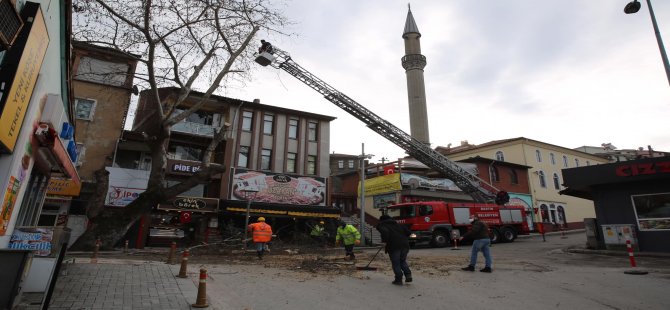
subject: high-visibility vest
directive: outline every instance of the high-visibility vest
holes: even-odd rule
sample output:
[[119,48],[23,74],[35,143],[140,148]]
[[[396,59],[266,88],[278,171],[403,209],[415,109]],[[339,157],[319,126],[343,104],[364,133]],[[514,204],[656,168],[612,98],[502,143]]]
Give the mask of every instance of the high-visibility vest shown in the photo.
[[322,236],[324,232],[324,227],[319,225],[316,225],[311,232],[311,236]]
[[340,225],[337,229],[336,241],[342,240],[345,246],[346,245],[350,245],[354,244],[356,240],[360,240],[361,239],[361,235],[359,231],[353,226],[349,224],[347,224],[343,229]]
[[249,225],[248,230],[252,231],[252,237],[254,242],[259,243],[267,242],[271,241],[272,237],[272,227],[264,222],[258,222]]

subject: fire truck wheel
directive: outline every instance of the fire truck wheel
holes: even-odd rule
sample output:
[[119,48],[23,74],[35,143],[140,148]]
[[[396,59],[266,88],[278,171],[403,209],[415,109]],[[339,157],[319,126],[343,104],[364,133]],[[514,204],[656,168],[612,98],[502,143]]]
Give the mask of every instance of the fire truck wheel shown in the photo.
[[449,238],[447,237],[447,233],[443,231],[435,231],[431,240],[431,246],[436,247],[445,247],[449,245]]
[[508,227],[506,227],[502,229],[501,234],[502,239],[500,240],[503,242],[513,242],[516,238],[517,235],[516,234],[514,230]]
[[499,243],[501,240],[501,235],[500,231],[496,228],[495,228],[491,230],[491,234],[490,239],[491,239],[491,243],[496,244],[494,243]]

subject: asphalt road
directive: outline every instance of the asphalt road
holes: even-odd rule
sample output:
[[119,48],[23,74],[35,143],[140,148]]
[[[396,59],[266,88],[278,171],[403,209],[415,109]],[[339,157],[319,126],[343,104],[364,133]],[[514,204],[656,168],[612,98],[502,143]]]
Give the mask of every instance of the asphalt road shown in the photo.
[[[468,261],[470,246],[461,246],[461,250],[420,248],[410,251],[410,266],[413,270],[414,283],[397,287],[390,283],[393,278],[386,256],[377,258],[372,265],[381,267],[376,271],[358,271],[348,274],[324,274],[270,267],[262,263],[233,265],[202,265],[210,271],[207,286],[208,297],[212,309],[399,309],[652,309],[670,310],[670,258],[637,257],[638,269],[648,271],[648,275],[632,275],[623,273],[631,269],[628,257],[570,253],[565,250],[569,247],[583,247],[585,240],[584,233],[570,234],[564,240],[560,235],[548,236],[545,243],[539,237],[521,238],[513,243],[492,246],[494,272],[490,274],[460,271]],[[375,249],[369,249],[358,257],[371,257]],[[368,261],[358,260],[357,265],[365,265]],[[484,264],[480,255],[478,269]],[[265,259],[272,260],[272,254]]]

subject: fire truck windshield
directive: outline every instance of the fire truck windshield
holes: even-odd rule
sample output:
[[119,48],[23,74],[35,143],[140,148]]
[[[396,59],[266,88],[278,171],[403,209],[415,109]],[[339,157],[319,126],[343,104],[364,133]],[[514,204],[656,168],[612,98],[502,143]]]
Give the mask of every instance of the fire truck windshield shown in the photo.
[[387,210],[387,214],[393,218],[395,219],[399,219],[412,218],[416,216],[416,206],[412,205],[407,205],[409,206],[405,206],[394,208],[388,208]]

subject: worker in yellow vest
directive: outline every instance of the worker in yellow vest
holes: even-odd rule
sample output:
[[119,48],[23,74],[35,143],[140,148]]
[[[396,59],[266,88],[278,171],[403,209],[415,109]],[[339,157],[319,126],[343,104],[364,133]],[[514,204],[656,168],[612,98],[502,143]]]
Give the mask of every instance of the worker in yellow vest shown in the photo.
[[272,230],[271,226],[265,223],[265,217],[259,217],[256,223],[250,224],[248,227],[248,231],[252,232],[252,238],[256,248],[258,259],[262,259],[263,254],[266,248],[266,243],[272,240]]
[[346,253],[344,258],[353,260],[355,257],[353,250],[355,245],[360,245],[361,233],[352,225],[346,223],[340,220],[337,230],[336,239],[336,246],[339,246],[341,240],[344,245]]

